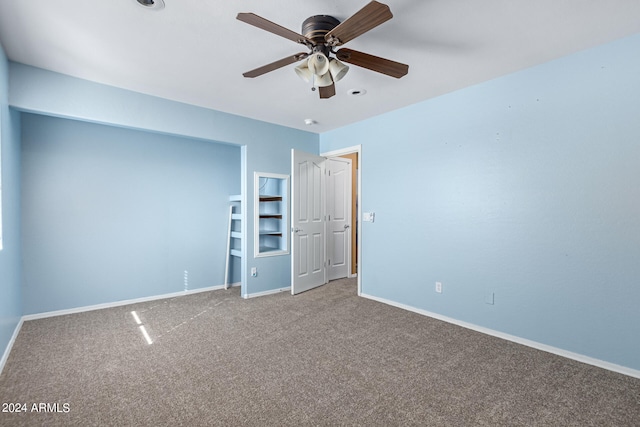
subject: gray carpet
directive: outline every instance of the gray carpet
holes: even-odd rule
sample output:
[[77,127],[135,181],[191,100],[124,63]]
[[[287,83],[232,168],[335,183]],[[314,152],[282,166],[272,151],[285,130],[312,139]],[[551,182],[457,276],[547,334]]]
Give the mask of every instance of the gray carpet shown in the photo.
[[[37,425],[192,426],[206,425],[293,426],[307,425],[544,426],[640,426],[640,380],[528,348],[356,296],[354,280],[340,280],[294,297],[284,293],[246,300],[240,298],[238,289],[210,292],[151,302],[25,322],[0,378],[0,402],[27,403],[27,413],[0,413],[1,426]],[[135,310],[154,343],[147,344],[131,312]],[[34,403],[49,403],[43,412],[31,412]]]

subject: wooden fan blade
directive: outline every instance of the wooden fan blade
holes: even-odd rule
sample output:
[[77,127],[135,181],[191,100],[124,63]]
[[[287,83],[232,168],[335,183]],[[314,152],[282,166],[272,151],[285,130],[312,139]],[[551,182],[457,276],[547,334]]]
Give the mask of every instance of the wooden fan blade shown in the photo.
[[238,13],[237,19],[241,21],[293,41],[302,44],[313,43],[304,36],[261,17],[253,13]]
[[399,78],[407,74],[409,66],[404,64],[383,58],[345,48],[343,48],[336,52],[336,56],[339,60],[377,72],[397,78]]
[[342,45],[385,22],[393,17],[389,7],[376,1],[371,1],[370,3],[338,25],[325,35],[325,40],[334,45]]
[[326,99],[331,97],[335,95],[336,94],[335,87],[335,83],[333,83],[329,86],[321,87],[319,87],[319,94],[321,99]]
[[308,53],[303,52],[284,58],[274,62],[255,69],[247,72],[243,73],[243,76],[249,78],[253,78],[267,73],[293,63],[301,60],[307,57]]

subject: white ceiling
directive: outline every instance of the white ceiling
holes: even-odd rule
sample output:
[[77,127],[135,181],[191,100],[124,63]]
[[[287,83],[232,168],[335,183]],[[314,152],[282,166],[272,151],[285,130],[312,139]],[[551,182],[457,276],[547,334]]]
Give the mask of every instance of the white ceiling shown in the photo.
[[[159,11],[145,9],[134,0],[87,1],[83,0],[0,0],[0,39],[10,60],[105,84],[304,130],[320,133],[581,50],[640,32],[640,0],[380,0],[390,6],[394,18],[345,45],[349,48],[409,64],[409,74],[400,80],[353,66],[346,77],[336,84],[337,95],[323,101],[295,74],[291,65],[253,79],[243,78],[242,73],[306,49],[301,45],[236,20],[237,12],[252,12],[299,33],[302,21],[312,15],[329,14],[342,21],[364,6],[369,0],[245,0],[241,1],[165,0],[166,7]],[[359,97],[348,95],[348,89],[365,89],[368,94]],[[307,117],[318,123],[310,127],[303,123]]]

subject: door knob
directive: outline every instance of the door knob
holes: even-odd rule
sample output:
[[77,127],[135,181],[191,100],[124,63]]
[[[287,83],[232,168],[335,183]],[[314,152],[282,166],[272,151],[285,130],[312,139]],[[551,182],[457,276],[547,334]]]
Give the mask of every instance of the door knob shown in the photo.
[[350,226],[351,225],[345,224],[344,227],[344,229],[348,229]]
[[298,229],[297,227],[292,230],[292,231],[296,233],[303,231],[303,229],[299,228]]

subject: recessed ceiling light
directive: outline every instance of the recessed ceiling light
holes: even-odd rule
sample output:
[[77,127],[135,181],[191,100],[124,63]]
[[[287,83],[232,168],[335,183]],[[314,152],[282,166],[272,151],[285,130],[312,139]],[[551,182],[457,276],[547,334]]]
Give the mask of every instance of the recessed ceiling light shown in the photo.
[[165,5],[163,0],[136,0],[138,4],[150,10],[159,10],[164,9]]
[[349,91],[348,89],[348,94],[354,96],[362,96],[366,94],[368,92],[364,89],[350,89]]

